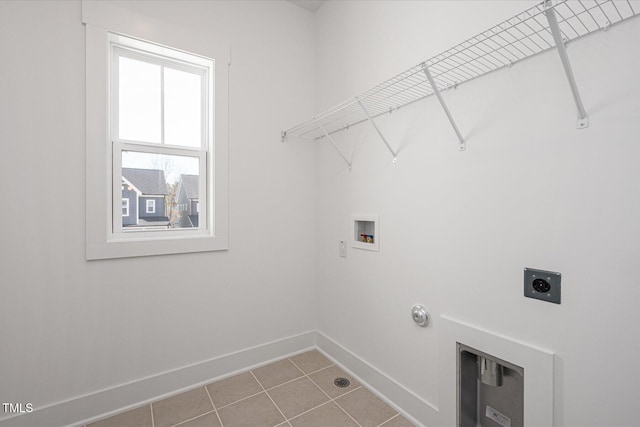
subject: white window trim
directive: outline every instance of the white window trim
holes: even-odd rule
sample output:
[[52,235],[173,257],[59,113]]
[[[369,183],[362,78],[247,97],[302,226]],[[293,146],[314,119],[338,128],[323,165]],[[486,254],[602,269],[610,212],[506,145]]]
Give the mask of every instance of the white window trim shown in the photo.
[[156,213],[155,199],[147,199],[146,202],[146,213]]
[[[88,260],[221,250],[228,249],[228,73],[230,61],[230,48],[228,43],[213,43],[192,32],[187,28],[177,27],[142,16],[105,2],[82,1],[82,19],[86,27],[86,109],[86,256]],[[114,235],[111,221],[114,209],[113,184],[112,173],[112,143],[109,136],[108,109],[109,83],[109,33],[145,40],[160,46],[164,46],[214,59],[213,83],[215,90],[213,109],[215,127],[212,135],[213,141],[208,162],[213,162],[213,177],[209,173],[209,168],[201,172],[202,188],[208,188],[207,201],[208,212],[206,220],[210,225],[205,234],[192,234],[188,231],[197,233],[202,230],[185,230],[188,233],[137,233],[138,237],[123,239]],[[166,147],[168,155],[172,147]],[[212,185],[206,186],[207,181]]]
[[129,211],[130,213],[129,204],[129,198],[122,198],[122,201],[125,202],[125,206],[122,206],[126,209],[126,213],[125,215],[123,212],[122,217],[129,217]]

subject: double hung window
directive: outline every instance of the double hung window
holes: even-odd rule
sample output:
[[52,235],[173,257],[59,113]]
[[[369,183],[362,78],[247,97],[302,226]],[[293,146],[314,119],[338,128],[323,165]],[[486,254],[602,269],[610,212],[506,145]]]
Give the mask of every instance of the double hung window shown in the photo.
[[146,213],[151,213],[151,214],[155,213],[155,200],[151,199],[146,201]]
[[[112,175],[114,200],[122,198],[123,182],[136,191],[145,203],[139,210],[146,218],[133,224],[113,209],[113,233],[123,238],[139,238],[141,233],[156,236],[178,232],[194,234],[207,227],[208,188],[207,169],[211,147],[209,135],[213,121],[209,119],[212,108],[211,75],[214,69],[212,60],[129,38],[111,34],[110,132],[112,141]],[[186,174],[196,176],[197,183],[192,190],[203,203],[202,220],[189,222],[183,221],[177,207],[181,177]]]
[[[204,42],[198,34],[190,34],[188,29],[177,28],[138,16],[128,16],[128,12],[105,2],[83,1],[83,21],[86,26],[87,89],[87,166],[86,171],[87,259],[99,259],[219,250],[228,249],[228,88],[229,44]],[[179,209],[190,200],[199,200],[199,209],[193,213]]]

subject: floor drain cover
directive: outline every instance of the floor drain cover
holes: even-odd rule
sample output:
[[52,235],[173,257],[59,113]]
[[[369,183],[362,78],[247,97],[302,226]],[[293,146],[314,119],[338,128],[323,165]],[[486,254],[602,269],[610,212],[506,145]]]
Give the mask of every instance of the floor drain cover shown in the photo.
[[340,377],[341,378],[336,378],[334,381],[334,385],[341,388],[345,388],[349,386],[350,385],[350,381],[348,379]]

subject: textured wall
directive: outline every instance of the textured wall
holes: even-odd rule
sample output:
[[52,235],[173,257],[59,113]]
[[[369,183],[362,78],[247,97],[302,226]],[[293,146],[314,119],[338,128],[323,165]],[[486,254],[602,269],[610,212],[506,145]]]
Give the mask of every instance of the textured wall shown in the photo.
[[[435,98],[430,98],[379,119],[378,125],[399,153],[397,165],[371,126],[364,123],[334,137],[354,165],[351,174],[329,144],[319,143],[318,190],[318,330],[436,406],[439,402],[438,338],[440,314],[556,352],[555,393],[556,426],[635,425],[635,384],[640,373],[634,358],[640,347],[635,325],[639,323],[637,260],[640,255],[640,171],[637,166],[640,107],[638,40],[640,33],[640,18],[628,22],[569,44],[569,54],[591,122],[589,129],[577,130],[575,108],[556,52],[550,52],[444,92],[444,97],[467,141],[467,152],[457,152],[457,138]],[[318,110],[323,110],[378,83],[531,6],[529,2],[380,2],[327,2],[317,14]],[[338,257],[338,240],[349,237],[352,213],[380,214],[380,253],[350,249],[347,260]],[[562,272],[562,305],[549,304],[522,297],[523,268],[527,266]],[[409,315],[412,304],[424,303],[435,317],[428,329],[416,328]]]
[[84,202],[85,186],[85,41],[80,2],[45,1],[41,2],[0,2],[0,178],[4,191],[4,221],[0,250],[0,343],[1,402],[32,402],[35,408],[307,331],[315,329],[315,251],[310,241],[300,250],[301,237],[315,221],[314,176],[314,148],[310,145],[281,145],[279,132],[290,123],[314,113],[314,31],[312,14],[286,2],[120,2],[137,13],[189,29],[213,41],[231,42],[230,111],[230,247],[229,251],[85,262]]

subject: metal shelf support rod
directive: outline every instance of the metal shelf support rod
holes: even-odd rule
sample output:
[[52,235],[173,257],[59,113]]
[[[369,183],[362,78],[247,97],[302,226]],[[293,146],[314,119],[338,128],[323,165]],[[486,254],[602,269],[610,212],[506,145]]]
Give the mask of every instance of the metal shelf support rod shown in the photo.
[[588,117],[579,92],[577,86],[570,62],[567,54],[566,49],[561,33],[554,8],[552,4],[551,0],[544,0],[544,12],[549,23],[549,27],[551,31],[555,44],[568,80],[577,110],[578,115],[577,124],[577,128],[579,129],[588,127],[589,123]]
[[338,147],[334,140],[322,124],[318,121],[316,121],[316,123],[323,132],[340,156],[341,156],[348,166],[349,171],[353,170],[352,169],[352,165],[350,161],[345,157]]
[[428,68],[424,62],[423,65],[423,71],[433,91],[442,107],[456,134],[458,138],[460,143],[459,148],[460,151],[465,151],[466,147],[465,141],[446,104],[443,99],[439,90]]
[[393,163],[397,163],[397,155],[388,142],[375,123],[371,117],[369,113],[360,100],[358,100],[358,103],[365,114],[368,120],[372,125],[386,146],[390,152],[393,156]]

